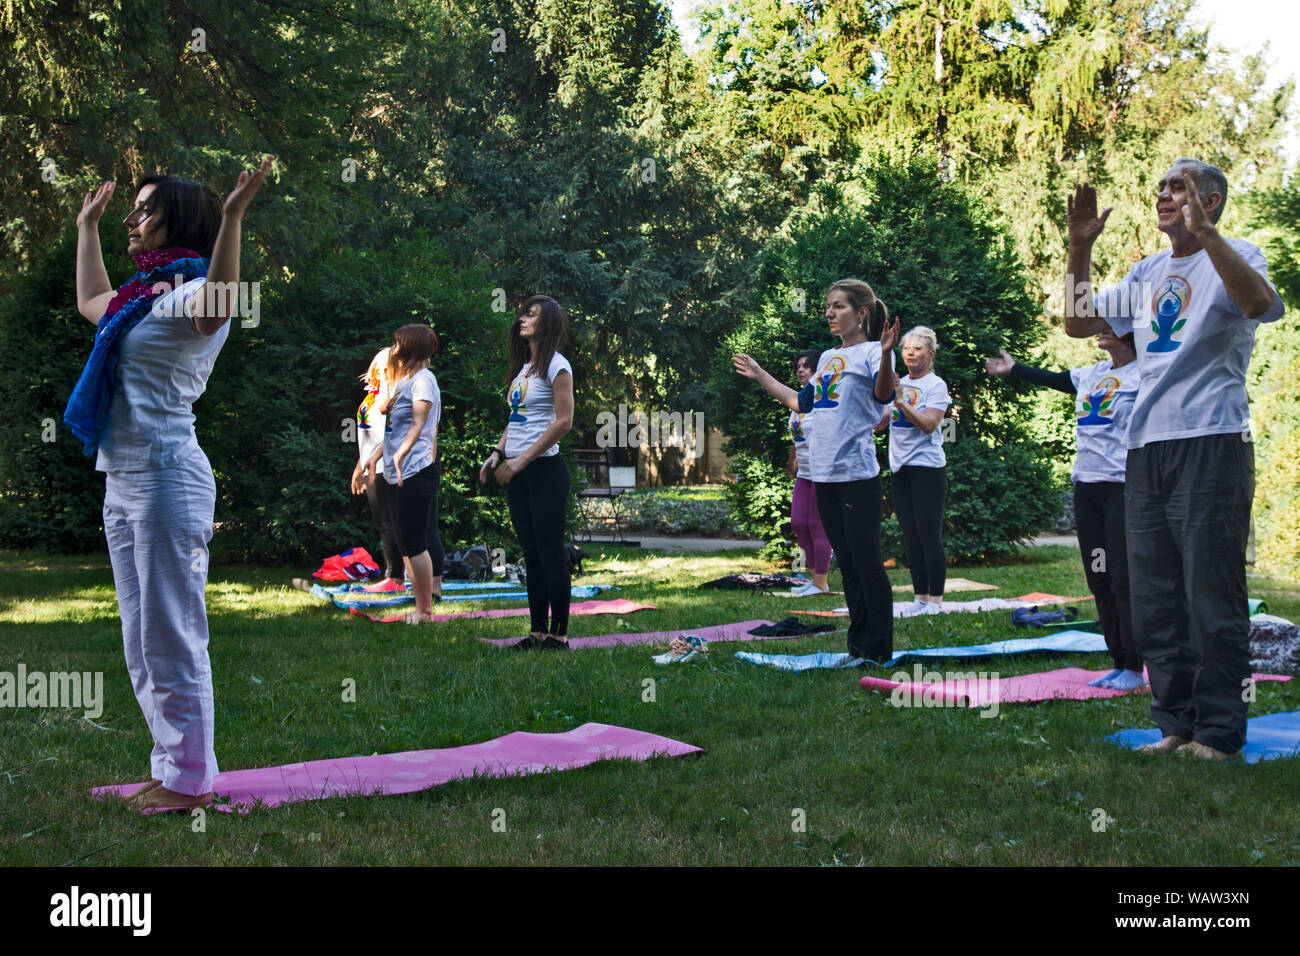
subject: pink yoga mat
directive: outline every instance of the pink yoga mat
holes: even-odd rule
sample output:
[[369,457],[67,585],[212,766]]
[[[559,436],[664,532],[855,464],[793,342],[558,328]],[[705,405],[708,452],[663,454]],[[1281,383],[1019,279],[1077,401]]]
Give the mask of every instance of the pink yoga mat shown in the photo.
[[[655,610],[657,606],[641,604],[624,599],[595,600],[571,603],[569,616],[630,613],[645,609]],[[497,609],[437,614],[433,616],[433,622],[444,622],[467,618],[503,618],[529,615],[530,611],[526,606],[522,608]],[[367,617],[376,623],[390,623],[403,621],[408,613],[385,616],[377,616],[366,614],[364,610],[353,608],[350,613]]]
[[[767,620],[753,620],[736,623],[699,628],[691,628],[672,631],[614,634],[569,639],[569,648],[578,649],[600,647],[641,645],[650,644],[666,644],[679,635],[686,634],[700,637],[710,642],[723,642],[774,639],[770,637],[759,637],[748,633],[753,628],[774,623]],[[494,639],[480,638],[480,641],[498,646],[508,646],[522,641],[522,637],[506,639]]]
[[[247,810],[259,802],[265,807],[345,795],[392,795],[419,792],[460,778],[517,776],[572,769],[609,759],[645,760],[658,755],[677,756],[701,752],[701,748],[646,732],[598,723],[586,723],[568,732],[553,734],[515,732],[486,742],[452,748],[311,761],[278,767],[219,773],[214,779],[214,794],[230,800],[215,807],[221,811]],[[90,793],[95,797],[124,796],[144,785],[137,783],[93,788]]]
[[[1087,686],[1087,682],[1107,674],[1108,670],[1091,671],[1078,668],[1065,668],[1051,671],[984,680],[955,681],[951,680],[939,683],[897,682],[881,678],[863,677],[859,682],[860,687],[892,694],[896,688],[911,687],[912,702],[929,703],[941,700],[955,706],[983,708],[995,703],[1038,702],[1055,699],[1083,700],[1095,698],[1123,696],[1135,692]],[[1290,681],[1290,676],[1261,674],[1253,674],[1255,681]],[[1143,687],[1139,692],[1148,692],[1150,687]],[[923,674],[929,669],[921,665]]]

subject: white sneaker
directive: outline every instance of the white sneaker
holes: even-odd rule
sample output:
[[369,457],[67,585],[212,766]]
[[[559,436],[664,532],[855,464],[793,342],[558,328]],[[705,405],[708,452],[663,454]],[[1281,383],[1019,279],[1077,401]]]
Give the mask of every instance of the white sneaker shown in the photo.
[[905,617],[916,616],[925,613],[925,602],[915,599],[902,609],[901,616]]
[[810,583],[792,591],[792,596],[797,597],[818,596],[828,593],[818,588],[815,584],[810,582]]
[[944,614],[941,604],[934,602],[918,602],[923,606],[919,613],[926,615]]

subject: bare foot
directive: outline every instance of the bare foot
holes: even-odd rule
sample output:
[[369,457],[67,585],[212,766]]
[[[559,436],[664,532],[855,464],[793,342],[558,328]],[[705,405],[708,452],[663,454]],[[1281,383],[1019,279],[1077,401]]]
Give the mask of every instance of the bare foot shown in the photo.
[[153,788],[134,804],[141,810],[151,810],[186,809],[199,806],[205,806],[211,804],[213,797],[212,792],[196,796],[173,791],[161,785]]
[[412,611],[403,618],[403,622],[407,624],[414,624],[429,623],[433,621],[433,617],[432,613],[424,614],[418,611]]
[[1190,755],[1210,761],[1223,762],[1234,760],[1242,756],[1241,748],[1234,752],[1226,752],[1194,740],[1179,750],[1180,755]]
[[123,798],[127,803],[134,806],[138,805],[139,801],[143,795],[161,786],[162,782],[156,779],[152,779],[139,788]]
[[1173,735],[1163,737],[1159,742],[1136,747],[1137,752],[1145,754],[1154,754],[1167,753],[1179,750],[1193,742],[1189,739]]

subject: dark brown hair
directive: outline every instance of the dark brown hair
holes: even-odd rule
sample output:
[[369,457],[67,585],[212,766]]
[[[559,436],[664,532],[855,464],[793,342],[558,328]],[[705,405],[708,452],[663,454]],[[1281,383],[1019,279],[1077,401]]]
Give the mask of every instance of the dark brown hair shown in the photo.
[[135,188],[136,196],[144,186],[153,185],[154,190],[147,203],[153,215],[158,215],[165,238],[165,246],[190,249],[205,257],[211,257],[223,214],[223,204],[220,196],[212,186],[190,180],[163,174],[154,174],[142,178]]
[[432,356],[437,352],[439,344],[435,331],[427,325],[416,323],[400,327],[394,332],[393,345],[390,349],[388,358],[389,380],[391,385],[395,386],[398,380],[423,368],[427,367]]
[[799,362],[802,360],[806,362],[810,370],[815,374],[817,371],[818,361],[822,353],[817,350],[805,350],[797,353],[793,365],[797,376]]
[[529,343],[521,336],[519,319],[528,313],[534,304],[540,305],[540,327],[534,340],[536,355],[529,373],[545,379],[555,353],[561,349],[565,343],[567,331],[567,317],[564,309],[555,299],[544,295],[534,295],[523,303],[509,332],[509,371],[505,381],[508,388],[530,357]]

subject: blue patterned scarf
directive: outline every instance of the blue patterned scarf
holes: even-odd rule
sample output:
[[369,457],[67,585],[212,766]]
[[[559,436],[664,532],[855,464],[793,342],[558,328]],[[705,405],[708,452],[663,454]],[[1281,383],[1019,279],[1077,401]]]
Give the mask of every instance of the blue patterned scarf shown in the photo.
[[132,256],[139,270],[130,280],[118,289],[98,324],[94,346],[64,412],[64,422],[83,444],[86,456],[94,455],[100,445],[117,377],[122,342],[126,335],[151,312],[155,299],[177,286],[176,277],[182,282],[207,275],[210,260],[191,250],[178,247],[168,247]]

